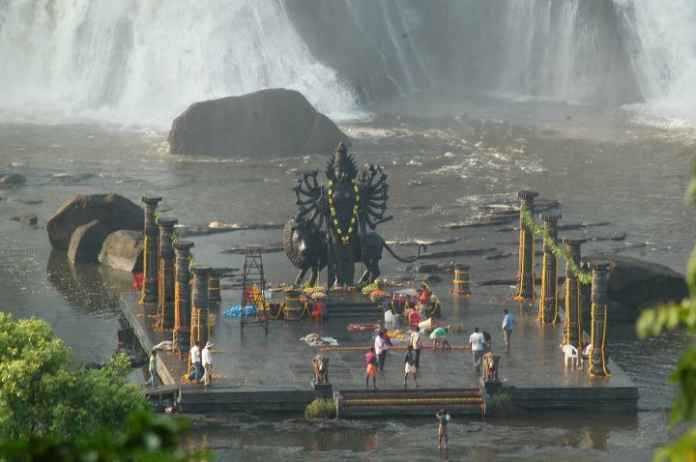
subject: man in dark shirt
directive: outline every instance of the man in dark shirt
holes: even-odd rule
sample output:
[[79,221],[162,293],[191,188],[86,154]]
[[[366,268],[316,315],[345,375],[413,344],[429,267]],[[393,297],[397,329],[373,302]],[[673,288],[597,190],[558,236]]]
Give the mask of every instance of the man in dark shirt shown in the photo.
[[408,388],[407,387],[407,378],[409,374],[413,376],[414,381],[416,388],[418,387],[417,380],[417,372],[416,355],[413,349],[412,345],[408,345],[407,351],[404,360],[404,389]]

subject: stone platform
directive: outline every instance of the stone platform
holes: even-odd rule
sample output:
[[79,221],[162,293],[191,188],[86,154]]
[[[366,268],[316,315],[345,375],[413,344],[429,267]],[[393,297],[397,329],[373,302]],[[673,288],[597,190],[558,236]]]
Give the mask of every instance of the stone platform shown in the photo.
[[[420,388],[438,390],[479,388],[479,379],[473,368],[471,352],[466,351],[469,335],[475,326],[492,334],[494,353],[501,355],[500,378],[519,412],[533,413],[549,411],[587,414],[591,412],[636,413],[638,390],[617,364],[609,359],[610,378],[590,378],[585,370],[566,369],[559,346],[562,338],[561,324],[539,326],[535,307],[515,303],[508,298],[474,296],[465,300],[442,295],[444,322],[463,327],[463,332],[449,334],[449,342],[455,347],[454,351],[436,352],[427,349],[422,353],[418,379]],[[197,385],[181,386],[182,411],[209,412],[259,411],[300,412],[315,396],[310,384],[312,376],[311,358],[320,350],[298,340],[313,331],[324,337],[334,337],[340,348],[324,353],[330,360],[329,376],[334,392],[365,390],[364,355],[372,342],[372,332],[348,332],[346,326],[353,322],[374,322],[363,319],[331,318],[324,321],[270,321],[267,336],[262,327],[248,324],[241,330],[238,319],[224,319],[219,315],[212,337],[214,344],[214,383],[207,389]],[[126,317],[143,347],[149,349],[164,338],[163,333],[152,330],[154,307],[139,306],[134,295],[123,304]],[[378,376],[377,385],[380,390],[403,390],[403,351],[390,351],[384,372]],[[170,353],[160,355],[160,377],[164,385],[176,385],[186,371],[186,360]],[[517,322],[512,338],[512,351],[504,353],[500,323],[504,306],[516,314]]]

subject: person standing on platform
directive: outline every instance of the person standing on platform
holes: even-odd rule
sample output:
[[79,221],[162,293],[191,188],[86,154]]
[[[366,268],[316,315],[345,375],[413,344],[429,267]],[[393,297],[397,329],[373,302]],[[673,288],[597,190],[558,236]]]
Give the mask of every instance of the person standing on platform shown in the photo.
[[515,321],[514,316],[505,308],[503,312],[504,314],[502,324],[503,333],[505,346],[507,352],[509,353],[510,349],[510,340]]
[[386,338],[384,329],[380,329],[375,339],[374,349],[378,359],[380,373],[384,370],[388,348],[391,342]]
[[492,338],[491,334],[485,331],[482,332],[482,333],[484,341],[484,353],[493,351],[492,350]]
[[373,385],[373,389],[376,390],[377,360],[377,356],[374,347],[371,347],[369,352],[365,354],[366,370],[366,378],[365,376],[366,389],[369,389],[369,381],[372,377]]
[[404,389],[407,389],[407,381],[408,375],[412,375],[414,382],[416,388],[418,388],[417,377],[417,369],[415,355],[412,345],[408,345],[406,354],[404,358]]
[[148,369],[149,373],[149,379],[147,384],[152,387],[157,387],[157,350],[153,349],[150,356],[149,361],[149,365]]
[[420,367],[420,357],[423,339],[422,341],[422,334],[418,328],[412,330],[410,337],[409,344],[413,349],[415,356],[415,362],[416,368]]
[[418,330],[422,318],[417,310],[413,309],[414,310],[409,311],[408,320],[410,327],[414,330]]
[[192,370],[189,376],[189,380],[197,383],[202,379],[202,375],[201,352],[199,342],[195,342],[193,346],[190,349],[190,358]]
[[482,357],[484,353],[485,347],[483,334],[480,332],[478,327],[475,327],[474,331],[471,335],[469,339],[473,356],[473,364],[476,371],[480,373],[481,361]]
[[204,384],[207,388],[212,378],[212,366],[213,368],[212,355],[210,349],[213,345],[208,341],[202,351],[202,355],[203,375]]

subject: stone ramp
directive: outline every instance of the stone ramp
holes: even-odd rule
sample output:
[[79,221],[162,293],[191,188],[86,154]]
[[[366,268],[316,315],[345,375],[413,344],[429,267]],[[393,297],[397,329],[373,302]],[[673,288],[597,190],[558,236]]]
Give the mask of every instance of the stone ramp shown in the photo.
[[400,390],[396,389],[371,391],[365,390],[345,390],[334,393],[337,409],[337,416],[342,417],[363,417],[392,415],[407,416],[432,416],[440,409],[445,408],[450,414],[476,416],[485,416],[485,403],[479,388],[459,388],[457,389],[422,389]]

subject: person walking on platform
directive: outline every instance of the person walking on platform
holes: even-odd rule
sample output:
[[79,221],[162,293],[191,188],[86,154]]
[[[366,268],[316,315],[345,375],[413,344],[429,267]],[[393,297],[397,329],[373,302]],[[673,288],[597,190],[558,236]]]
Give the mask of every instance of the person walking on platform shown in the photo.
[[473,356],[473,365],[476,371],[480,372],[482,356],[483,356],[485,348],[485,344],[483,336],[478,327],[475,327],[474,331],[471,335],[469,339]]
[[503,312],[504,314],[502,324],[503,333],[505,346],[507,352],[509,353],[510,349],[510,340],[515,321],[514,316],[505,308]]
[[412,330],[409,342],[409,344],[413,349],[415,356],[415,364],[416,368],[420,367],[420,358],[423,339],[422,341],[422,334],[418,328],[417,329]]

